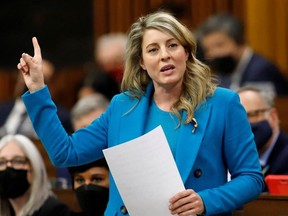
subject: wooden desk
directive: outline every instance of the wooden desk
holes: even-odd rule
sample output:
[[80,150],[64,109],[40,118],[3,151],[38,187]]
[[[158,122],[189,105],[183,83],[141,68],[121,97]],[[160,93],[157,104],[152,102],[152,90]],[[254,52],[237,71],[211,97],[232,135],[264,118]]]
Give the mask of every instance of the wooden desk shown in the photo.
[[[288,216],[288,194],[287,196],[279,195],[280,196],[275,195],[261,194],[258,199],[251,202],[247,204],[240,210],[234,211],[234,216]],[[67,204],[72,210],[77,212],[80,211],[80,208],[74,193],[71,189],[53,189],[54,193],[56,194],[58,198]]]
[[236,211],[234,215],[241,216],[288,216],[288,195],[285,196],[281,195],[277,195],[261,194],[258,199],[251,202],[245,205],[242,210]]

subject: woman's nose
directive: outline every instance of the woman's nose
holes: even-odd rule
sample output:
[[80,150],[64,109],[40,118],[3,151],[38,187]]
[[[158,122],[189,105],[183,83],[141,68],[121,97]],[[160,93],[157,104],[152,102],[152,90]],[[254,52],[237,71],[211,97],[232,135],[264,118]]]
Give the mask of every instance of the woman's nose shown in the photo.
[[163,61],[164,59],[164,61],[170,58],[170,55],[167,49],[166,48],[162,48],[164,49],[161,49],[161,60]]
[[86,185],[91,184],[91,181],[87,179],[86,178],[85,183]]
[[12,167],[12,162],[9,160],[7,160],[6,163],[6,167]]

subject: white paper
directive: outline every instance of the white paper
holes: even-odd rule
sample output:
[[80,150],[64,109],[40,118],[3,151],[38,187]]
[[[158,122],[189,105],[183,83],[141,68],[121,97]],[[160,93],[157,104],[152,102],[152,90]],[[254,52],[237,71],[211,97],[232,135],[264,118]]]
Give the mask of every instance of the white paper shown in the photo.
[[171,215],[168,207],[170,198],[179,192],[185,190],[183,183],[173,157],[164,133],[161,126],[158,127],[146,134],[128,142],[103,150],[104,155],[106,159],[118,189],[130,216],[152,216],[150,215],[164,216]]

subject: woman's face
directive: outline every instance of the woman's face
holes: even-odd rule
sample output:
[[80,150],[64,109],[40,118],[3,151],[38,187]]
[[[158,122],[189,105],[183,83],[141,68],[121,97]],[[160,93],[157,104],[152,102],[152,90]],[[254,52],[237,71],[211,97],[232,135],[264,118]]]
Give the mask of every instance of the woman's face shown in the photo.
[[153,81],[155,89],[155,91],[158,87],[167,89],[171,89],[177,86],[182,86],[183,78],[186,68],[186,62],[188,58],[188,54],[184,48],[179,41],[175,39],[172,35],[155,29],[149,29],[144,32],[142,46],[142,59],[140,63],[141,67],[146,70],[148,74]]
[[[0,151],[0,161],[6,161],[6,167],[4,167],[5,170],[7,166],[9,166],[15,169],[21,169],[30,171],[31,167],[27,158],[25,154],[19,146],[19,145],[13,142],[10,142],[4,146]],[[28,172],[27,175],[28,180],[31,184],[32,179],[31,172]],[[12,163],[11,161],[12,159]]]
[[109,188],[109,171],[104,167],[93,167],[83,172],[74,174],[74,189],[76,189],[82,185],[87,184],[92,184],[104,187]]

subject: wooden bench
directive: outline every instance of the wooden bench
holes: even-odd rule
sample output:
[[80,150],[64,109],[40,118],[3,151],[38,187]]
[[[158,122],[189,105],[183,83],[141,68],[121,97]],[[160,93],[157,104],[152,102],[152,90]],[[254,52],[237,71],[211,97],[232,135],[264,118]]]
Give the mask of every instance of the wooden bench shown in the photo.
[[[247,204],[240,210],[235,210],[234,212],[234,216],[256,216],[260,215],[267,216],[288,216],[288,196],[278,195],[261,194],[257,199]],[[57,197],[65,203],[74,211],[80,211],[80,208],[75,196],[74,192],[70,189],[55,189],[53,190]]]
[[234,215],[241,216],[263,216],[288,216],[288,195],[284,196],[285,195],[277,195],[261,194],[257,199],[245,205],[242,210],[235,211]]

